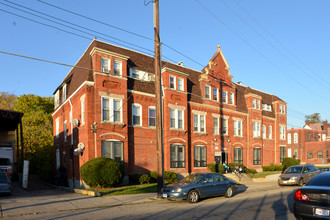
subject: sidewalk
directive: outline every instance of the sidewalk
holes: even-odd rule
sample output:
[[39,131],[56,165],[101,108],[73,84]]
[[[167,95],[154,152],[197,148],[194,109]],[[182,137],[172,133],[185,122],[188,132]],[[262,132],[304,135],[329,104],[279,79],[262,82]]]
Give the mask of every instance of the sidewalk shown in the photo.
[[[13,195],[8,197],[0,197],[0,217],[8,217],[30,215],[41,213],[57,212],[75,210],[82,210],[91,208],[112,207],[139,203],[161,202],[163,201],[155,199],[158,194],[154,193],[126,195],[113,196],[95,197],[69,192],[62,189],[55,188],[41,183],[34,183],[28,191],[24,190],[18,186],[14,187]],[[273,191],[275,194],[280,188],[276,182],[266,182],[261,183],[249,183],[245,185],[239,185],[237,194],[247,195],[254,192],[267,191]],[[293,188],[289,186],[288,190],[292,190]]]

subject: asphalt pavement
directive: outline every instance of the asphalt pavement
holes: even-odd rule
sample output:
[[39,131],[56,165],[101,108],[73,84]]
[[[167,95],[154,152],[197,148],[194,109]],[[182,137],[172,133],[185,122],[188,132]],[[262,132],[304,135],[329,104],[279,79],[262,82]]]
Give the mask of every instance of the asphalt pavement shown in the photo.
[[[97,197],[75,193],[68,189],[60,188],[38,182],[30,182],[28,190],[22,189],[18,183],[14,183],[13,191],[11,196],[0,196],[0,217],[29,216],[40,213],[57,212],[75,210],[81,210],[99,207],[106,207],[119,206],[139,203],[162,202],[157,197],[157,193],[135,194],[129,195],[107,196]],[[264,182],[258,183],[254,182],[240,185],[236,194],[240,194],[249,196],[249,194],[263,191],[267,191],[267,193],[278,193],[278,189],[292,191],[292,187],[283,188],[279,186],[275,180],[270,182]]]

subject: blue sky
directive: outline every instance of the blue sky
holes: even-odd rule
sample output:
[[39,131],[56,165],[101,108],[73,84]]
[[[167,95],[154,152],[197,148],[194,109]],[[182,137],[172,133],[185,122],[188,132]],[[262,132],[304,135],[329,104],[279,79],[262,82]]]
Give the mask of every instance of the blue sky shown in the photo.
[[[276,95],[288,103],[288,128],[304,126],[305,115],[320,113],[321,119],[330,121],[330,31],[329,27],[330,17],[330,1],[324,0],[280,0],[274,1],[248,0],[160,0],[160,37],[163,44],[162,51],[163,59],[172,62],[183,61],[184,66],[198,70],[203,68],[216,51],[217,45],[221,45],[221,49],[230,67],[234,82],[241,81],[243,85]],[[95,36],[100,40],[152,55],[154,50],[153,37],[153,7],[149,0],[96,0],[92,1],[82,0],[78,1],[62,0],[28,0],[0,0],[1,51],[73,65],[75,64]],[[16,95],[33,94],[50,97],[71,68],[0,53],[1,76],[0,91],[12,93]],[[49,5],[50,4],[105,23],[99,23]],[[39,17],[11,8],[13,7],[38,15]],[[57,18],[56,22],[71,26],[67,27],[50,21]],[[180,52],[180,54],[169,48],[169,46]]]

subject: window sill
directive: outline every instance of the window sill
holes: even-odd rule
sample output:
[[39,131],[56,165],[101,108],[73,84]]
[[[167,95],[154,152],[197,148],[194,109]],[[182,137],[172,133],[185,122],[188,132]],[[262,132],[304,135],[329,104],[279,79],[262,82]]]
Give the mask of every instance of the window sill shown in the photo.
[[182,132],[186,132],[186,130],[185,129],[171,128],[170,127],[170,131],[177,131]]
[[240,136],[234,135],[234,137],[239,138],[243,138],[243,136]]
[[108,124],[119,125],[124,126],[125,124],[121,122],[116,122],[106,121],[102,121],[101,124]]

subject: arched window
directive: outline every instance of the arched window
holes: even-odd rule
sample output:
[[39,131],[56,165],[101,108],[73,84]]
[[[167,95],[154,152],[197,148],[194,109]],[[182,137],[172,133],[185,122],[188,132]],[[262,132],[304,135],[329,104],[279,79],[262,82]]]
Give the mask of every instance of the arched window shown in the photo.
[[291,144],[291,133],[289,133],[288,136],[288,144]]
[[294,133],[294,143],[298,143],[298,133]]

